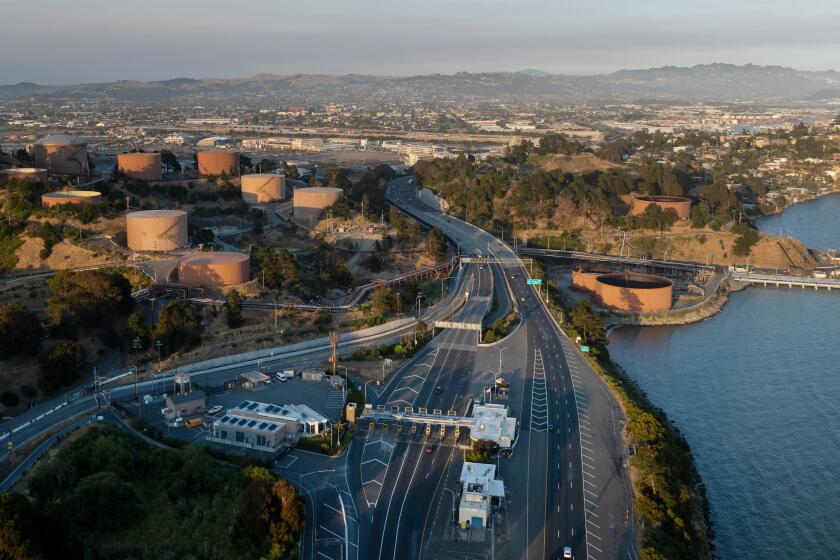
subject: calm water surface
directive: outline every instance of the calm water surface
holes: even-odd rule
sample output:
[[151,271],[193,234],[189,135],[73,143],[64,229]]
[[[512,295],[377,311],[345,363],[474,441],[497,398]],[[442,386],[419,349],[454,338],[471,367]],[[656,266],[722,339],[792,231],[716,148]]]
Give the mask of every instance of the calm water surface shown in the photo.
[[[768,288],[751,288],[733,295],[721,314],[701,323],[679,327],[622,328],[610,335],[610,353],[682,430],[692,448],[700,473],[706,484],[721,558],[728,560],[791,558],[840,559],[840,291],[822,292]],[[831,247],[831,239],[840,240],[840,197],[832,196],[795,207],[785,213],[784,219],[809,246]]]
[[760,230],[769,234],[776,235],[790,236],[801,240],[806,247],[824,250],[829,249],[840,250],[840,224],[837,219],[840,215],[840,193],[821,197],[804,203],[792,206],[780,214],[761,219],[758,224]]

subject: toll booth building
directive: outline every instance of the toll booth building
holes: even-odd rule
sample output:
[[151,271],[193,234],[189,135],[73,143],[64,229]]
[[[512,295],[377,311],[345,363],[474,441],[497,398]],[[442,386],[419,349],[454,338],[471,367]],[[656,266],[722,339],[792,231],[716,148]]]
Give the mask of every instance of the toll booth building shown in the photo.
[[204,391],[193,391],[186,394],[166,395],[165,402],[166,407],[162,411],[163,415],[168,419],[173,419],[177,417],[190,416],[201,412],[205,409],[206,397]]
[[277,451],[284,439],[292,439],[320,434],[326,427],[329,420],[306,405],[279,405],[250,401],[245,401],[228,410],[224,417],[214,423],[212,432],[208,435],[208,439],[220,443],[272,452]]
[[459,503],[458,518],[459,526],[464,529],[477,529],[486,528],[491,515],[492,505],[504,497],[505,493],[503,481],[495,479],[495,465],[489,464],[465,462],[462,467],[460,478],[461,490],[461,498]]

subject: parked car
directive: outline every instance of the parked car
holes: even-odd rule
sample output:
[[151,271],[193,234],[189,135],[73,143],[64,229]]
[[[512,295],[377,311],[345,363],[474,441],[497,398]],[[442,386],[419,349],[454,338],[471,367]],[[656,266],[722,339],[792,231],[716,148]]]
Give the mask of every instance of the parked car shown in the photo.
[[210,415],[214,415],[217,414],[223,410],[223,407],[219,405],[215,405],[207,409],[207,413]]

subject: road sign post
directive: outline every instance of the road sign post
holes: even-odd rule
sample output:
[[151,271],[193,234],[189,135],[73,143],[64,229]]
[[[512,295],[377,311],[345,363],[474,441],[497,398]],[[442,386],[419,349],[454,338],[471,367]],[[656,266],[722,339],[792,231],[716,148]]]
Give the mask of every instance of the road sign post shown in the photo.
[[533,285],[540,286],[542,283],[542,279],[536,278],[528,278],[527,281],[527,285]]

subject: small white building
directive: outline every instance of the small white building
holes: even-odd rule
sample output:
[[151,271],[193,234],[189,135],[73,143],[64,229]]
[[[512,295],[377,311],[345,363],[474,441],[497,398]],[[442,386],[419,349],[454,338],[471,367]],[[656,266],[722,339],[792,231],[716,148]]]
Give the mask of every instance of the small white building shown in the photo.
[[489,441],[497,444],[501,448],[511,448],[516,435],[517,422],[515,418],[507,416],[507,406],[491,403],[482,405],[476,404],[473,409],[473,425],[470,430],[470,438],[474,441]]
[[462,467],[460,478],[461,490],[461,498],[459,503],[458,520],[460,528],[486,528],[491,514],[493,500],[503,498],[505,494],[504,483],[500,480],[496,480],[495,475],[496,466],[492,464],[465,462]]

